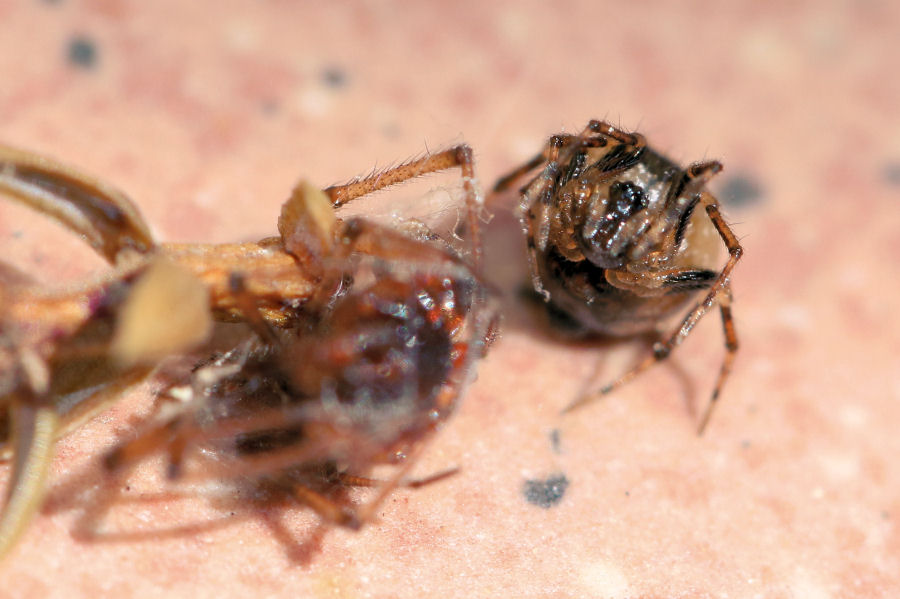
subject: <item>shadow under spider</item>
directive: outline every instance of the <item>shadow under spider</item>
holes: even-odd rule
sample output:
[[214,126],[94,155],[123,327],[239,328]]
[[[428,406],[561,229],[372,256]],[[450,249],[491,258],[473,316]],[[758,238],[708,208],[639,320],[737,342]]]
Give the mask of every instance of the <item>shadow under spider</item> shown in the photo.
[[[106,473],[92,460],[81,469],[70,472],[50,489],[42,512],[50,514],[72,511],[78,512],[71,530],[72,537],[85,543],[122,543],[151,542],[177,538],[186,538],[235,526],[255,518],[265,525],[274,540],[282,546],[286,557],[293,565],[308,566],[321,550],[325,536],[332,526],[321,521],[301,503],[277,486],[249,480],[246,485],[234,484],[223,487],[223,493],[207,496],[201,490],[180,489],[146,492],[127,482],[125,477]],[[194,502],[204,500],[223,515],[181,522],[161,523],[154,517],[150,528],[110,530],[102,524],[121,509],[137,509],[154,510],[154,515],[162,514],[164,506],[182,502]],[[349,505],[353,503],[347,486],[329,484],[328,498],[338,503]],[[285,522],[287,512],[296,512],[298,508],[308,513],[310,522],[293,528]],[[129,519],[137,521],[141,517],[134,515]]]

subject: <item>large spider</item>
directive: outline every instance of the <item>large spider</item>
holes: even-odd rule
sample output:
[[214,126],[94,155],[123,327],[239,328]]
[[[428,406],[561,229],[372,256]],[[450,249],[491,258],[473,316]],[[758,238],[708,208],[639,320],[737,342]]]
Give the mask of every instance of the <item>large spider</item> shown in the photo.
[[[175,390],[183,402],[107,455],[106,466],[115,471],[160,450],[168,454],[171,480],[257,481],[313,509],[326,522],[359,529],[388,493],[399,484],[419,486],[402,480],[421,444],[450,415],[483,350],[490,323],[478,271],[420,223],[407,223],[403,232],[360,218],[340,221],[329,215],[333,205],[370,191],[377,178],[320,191],[302,183],[283,208],[279,226],[286,251],[302,259],[305,271],[319,273],[319,289],[304,307],[304,321],[292,329],[276,330],[254,313],[255,299],[235,277],[233,293],[256,334],[238,347],[197,370],[187,385]],[[372,500],[360,507],[348,505],[341,497],[346,486],[373,486],[379,489]],[[390,479],[381,482],[367,476],[378,465],[398,465]],[[475,190],[468,180],[467,213],[477,215]],[[390,171],[380,179],[384,185],[406,179]],[[477,262],[478,237],[470,239]],[[428,171],[408,169],[412,176]],[[469,219],[469,230],[478,226]]]
[[[741,245],[719,212],[717,200],[704,188],[708,180],[723,168],[717,161],[698,162],[684,169],[646,145],[643,135],[625,132],[605,122],[592,120],[579,135],[553,135],[541,153],[497,182],[495,191],[505,190],[519,178],[542,166],[537,176],[522,189],[520,218],[526,235],[533,288],[552,307],[570,317],[587,332],[616,336],[627,336],[655,330],[660,321],[691,306],[678,328],[668,337],[654,344],[652,355],[598,393],[581,397],[566,408],[566,412],[609,392],[671,354],[715,302],[719,305],[724,325],[726,354],[709,403],[700,421],[699,432],[703,432],[730,371],[738,345],[730,305],[731,296],[729,278],[742,253]],[[725,244],[731,257],[721,269],[715,266],[719,239]]]
[[[314,488],[336,482],[365,483],[357,474],[376,464],[412,451],[449,415],[482,347],[489,326],[480,277],[479,198],[470,148],[461,145],[322,192],[301,183],[283,208],[277,237],[241,244],[157,244],[128,196],[83,173],[36,154],[0,146],[0,191],[52,217],[86,241],[115,267],[104,279],[67,291],[0,283],[0,459],[12,458],[10,481],[0,523],[0,559],[13,547],[41,504],[56,437],[116,399],[125,388],[147,377],[161,358],[192,349],[208,335],[210,317],[248,323],[257,335],[198,371],[190,387],[197,392],[171,419],[182,429],[179,435],[165,436],[166,427],[152,426],[118,450],[109,465],[122,465],[156,449],[169,452],[172,472],[177,474],[184,452],[231,433],[235,469],[269,472],[280,457],[293,456],[293,472],[307,475],[292,485],[294,495],[330,519],[353,527],[366,519],[323,499]],[[403,232],[358,218],[340,221],[332,209],[359,197],[420,175],[455,167],[462,171],[469,256],[463,257],[420,224],[406,223]],[[382,498],[400,481],[400,473],[380,489]]]

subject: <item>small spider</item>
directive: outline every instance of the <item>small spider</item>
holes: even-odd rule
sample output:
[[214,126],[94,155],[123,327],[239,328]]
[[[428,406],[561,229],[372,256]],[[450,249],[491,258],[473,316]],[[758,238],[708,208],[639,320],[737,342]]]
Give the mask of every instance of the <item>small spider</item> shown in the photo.
[[[718,161],[694,163],[685,170],[645,144],[643,135],[624,132],[605,122],[591,121],[579,135],[553,135],[542,153],[498,181],[494,191],[502,191],[533,170],[542,167],[538,175],[522,189],[520,216],[527,240],[532,283],[535,291],[553,308],[570,317],[587,332],[617,336],[627,336],[654,330],[663,319],[691,307],[678,328],[667,338],[654,344],[652,355],[598,393],[579,398],[565,409],[566,413],[618,387],[670,355],[714,303],[718,303],[724,324],[726,354],[712,396],[699,424],[699,434],[704,431],[731,367],[738,345],[730,305],[729,276],[742,254],[741,246],[719,212],[717,200],[704,188],[708,180],[723,168]],[[731,256],[720,271],[715,262],[720,238]]]
[[[447,249],[437,250],[423,227],[408,226],[419,238],[390,242],[399,234],[385,229],[379,237],[366,222],[337,224],[327,203],[302,204],[303,186],[286,206],[279,225],[282,235],[249,244],[158,244],[152,237],[137,208],[124,194],[85,174],[42,156],[0,145],[0,191],[44,213],[84,239],[115,267],[103,279],[63,292],[0,282],[0,460],[13,458],[4,512],[0,516],[0,559],[13,547],[40,505],[56,438],[114,402],[127,388],[150,375],[161,358],[193,349],[208,335],[210,314],[220,321],[249,322],[257,332],[268,331],[268,349],[231,353],[230,365],[245,364],[248,378],[257,376],[255,363],[282,364],[276,347],[300,347],[299,343],[277,341],[288,334],[271,328],[309,328],[347,288],[352,261],[362,254],[380,255],[384,265],[396,258],[392,272],[419,273],[406,281],[420,285],[423,299],[433,292],[439,310],[448,306],[444,297],[455,289],[459,294],[452,308],[475,329],[483,322],[481,316],[469,318],[467,309],[478,315],[482,293],[475,276],[480,258],[476,192],[471,152],[465,145],[401,165],[384,173],[327,190],[335,206],[417,175],[460,166],[467,200],[467,228],[471,232],[473,268]],[[454,332],[454,374],[447,377],[447,388],[455,375],[462,381],[479,349],[471,349],[463,360],[463,332]],[[450,289],[437,289],[435,281],[423,279],[425,271],[453,282]],[[449,263],[423,265],[429,256]]]
[[[469,150],[463,147],[425,158],[423,164],[401,166],[371,178],[322,191],[302,182],[283,208],[279,224],[285,249],[301,262],[306,272],[315,273],[319,284],[294,328],[277,330],[253,313],[256,299],[238,275],[232,277],[232,293],[251,325],[255,336],[195,371],[189,382],[168,392],[183,399],[181,404],[164,406],[164,413],[130,441],[126,441],[106,456],[106,466],[115,472],[159,450],[168,455],[168,476],[175,481],[247,481],[280,492],[313,509],[323,521],[356,529],[363,525],[396,485],[417,486],[423,482],[402,482],[421,445],[451,413],[485,344],[490,326],[484,291],[477,274],[480,249],[476,219],[479,203],[473,183]],[[422,224],[408,222],[404,232],[357,217],[343,221],[332,216],[332,207],[379,188],[437,169],[448,159],[462,167],[467,195],[466,208],[473,267]],[[343,490],[350,486],[378,486],[375,498],[358,509],[342,500]],[[368,473],[378,465],[400,465],[386,482],[368,478]],[[449,473],[426,479],[429,483]]]

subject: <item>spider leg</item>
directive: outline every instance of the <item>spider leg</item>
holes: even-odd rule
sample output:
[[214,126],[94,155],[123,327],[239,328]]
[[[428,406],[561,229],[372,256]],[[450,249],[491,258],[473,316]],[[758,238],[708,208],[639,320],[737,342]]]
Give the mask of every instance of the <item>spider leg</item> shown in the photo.
[[499,193],[507,190],[518,180],[543,164],[547,159],[545,153],[541,152],[525,163],[516,168],[500,178],[495,184],[492,190],[493,193]]
[[[14,370],[20,372],[22,381],[14,391],[0,398],[0,405],[7,411],[4,415],[11,423],[13,464],[6,505],[0,518],[0,555],[7,553],[40,507],[44,491],[46,474],[53,455],[54,442],[67,428],[71,428],[108,406],[128,388],[144,379],[154,366],[143,363],[119,364],[111,352],[112,318],[123,310],[111,300],[106,314],[82,315],[73,328],[63,327],[59,329],[61,338],[56,340],[50,356],[39,355],[32,342],[17,343],[13,335]],[[64,310],[50,314],[64,320]],[[96,292],[98,297],[109,291],[99,288]],[[13,318],[11,322],[14,330],[19,319]],[[27,301],[28,294],[16,300]],[[4,307],[11,312],[14,304]],[[51,326],[45,321],[42,326]]]
[[608,122],[597,120],[591,120],[585,128],[580,137],[583,139],[588,139],[591,133],[598,134],[610,138],[623,144],[633,146],[635,150],[643,149],[646,145],[646,141],[643,135],[636,133],[629,133],[621,130]]
[[564,408],[563,413],[567,413],[613,391],[632,380],[655,364],[669,357],[672,351],[681,344],[718,298],[720,303],[726,338],[726,356],[722,366],[708,407],[701,419],[697,434],[702,434],[707,426],[711,413],[729,373],[738,347],[737,339],[730,307],[730,294],[729,279],[732,271],[742,255],[743,250],[736,237],[723,219],[716,203],[711,201],[704,206],[708,215],[727,248],[729,252],[729,259],[710,287],[706,295],[686,316],[679,327],[665,340],[654,344],[653,354],[616,380],[600,389],[596,394],[583,396]]
[[421,452],[421,447],[413,447],[406,455],[404,462],[390,478],[381,485],[375,498],[359,509],[359,519],[361,524],[367,522],[372,519],[376,511],[388,496],[400,483],[411,469]]
[[356,530],[360,529],[376,510],[385,497],[396,487],[419,488],[445,479],[456,474],[459,469],[454,468],[442,471],[422,479],[399,480],[386,481],[343,473],[335,473],[332,478],[334,482],[347,486],[382,489],[378,497],[360,510],[355,508],[342,505],[301,483],[294,483],[291,488],[294,496],[316,512],[324,521]]
[[459,279],[471,279],[474,275],[471,268],[439,246],[425,243],[399,232],[392,228],[361,218],[354,218],[347,221],[342,236],[341,250],[349,253],[358,253],[373,257],[384,264],[393,272],[407,272],[412,276],[420,274],[436,273]]
[[155,246],[148,227],[137,208],[124,193],[72,168],[32,153],[0,145],[0,191],[17,198],[33,208],[53,218],[75,233],[81,236],[100,254],[112,264],[128,250],[146,253]]
[[338,503],[303,484],[297,483],[292,485],[291,490],[295,497],[318,514],[324,521],[349,528],[353,530],[358,530],[362,527],[363,523],[357,510],[353,508]]
[[[458,466],[440,471],[434,474],[418,479],[407,479],[398,481],[397,486],[407,488],[418,488],[432,484],[453,476],[457,474],[460,470]],[[373,488],[383,485],[386,481],[339,472],[334,474],[334,481],[346,486]]]
[[560,174],[559,156],[562,148],[573,141],[574,137],[557,135],[551,138],[545,151],[547,163],[541,172],[523,191],[519,207],[520,219],[526,238],[531,276],[533,288],[546,302],[550,300],[549,292],[543,287],[539,265],[538,252],[546,249],[549,238],[551,225],[550,218],[550,205],[553,199],[553,193]]
[[731,299],[730,286],[726,286],[717,298],[717,302],[720,308],[725,338],[726,353],[709,402],[700,421],[698,433],[702,435],[705,430],[721,392],[723,386],[731,371],[733,362],[739,346],[730,305]]
[[103,462],[107,470],[116,471],[136,462],[163,447],[170,451],[169,472],[170,479],[177,477],[185,445],[183,438],[178,441],[179,433],[183,437],[183,429],[179,416],[175,418],[163,421],[131,440],[117,447],[105,455]]
[[7,555],[36,514],[42,504],[46,479],[54,452],[54,443],[59,427],[59,417],[52,405],[36,405],[28,401],[20,401],[14,396],[11,401],[10,414],[12,424],[14,459],[6,501],[0,520],[0,559]]
[[473,263],[477,271],[481,269],[481,252],[479,219],[483,205],[483,200],[478,191],[474,169],[474,157],[471,148],[464,143],[440,152],[427,155],[422,158],[410,161],[389,169],[350,183],[329,187],[323,191],[329,196],[334,207],[339,207],[355,199],[396,184],[427,174],[457,167],[461,170],[465,199],[468,234],[477,242],[473,244]]
[[[294,483],[291,489],[296,497],[312,509],[325,521],[357,530],[373,518],[376,511],[391,492],[399,486],[403,486],[403,478],[411,468],[419,454],[418,449],[413,449],[407,456],[402,466],[386,481],[379,481],[369,478],[338,474],[334,475],[339,483],[345,475],[348,486],[376,487],[378,490],[375,498],[360,507],[350,507],[342,505],[301,483]],[[408,486],[419,486],[442,479],[456,472],[454,470],[440,473],[422,482],[414,481]]]

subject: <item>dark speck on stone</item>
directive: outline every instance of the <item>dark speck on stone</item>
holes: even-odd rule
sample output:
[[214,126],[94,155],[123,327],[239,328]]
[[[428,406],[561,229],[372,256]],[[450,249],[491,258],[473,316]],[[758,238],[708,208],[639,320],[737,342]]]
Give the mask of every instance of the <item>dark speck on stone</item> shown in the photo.
[[336,67],[329,67],[323,71],[321,77],[326,86],[337,89],[344,87],[347,83],[347,77],[344,71]]
[[382,126],[382,133],[386,138],[391,139],[396,139],[400,136],[401,132],[401,128],[395,123],[390,123]]
[[561,501],[569,484],[568,480],[564,475],[560,474],[551,476],[543,480],[526,480],[523,487],[523,494],[526,500],[532,504],[546,509],[554,506]]
[[279,104],[274,100],[264,100],[260,106],[262,113],[266,115],[273,115],[277,113],[279,109]]
[[885,181],[892,186],[900,186],[900,162],[892,162],[885,165],[882,170],[882,174]]
[[561,451],[561,442],[560,433],[559,429],[553,429],[550,433],[550,440],[552,449],[555,453],[559,454]]
[[723,184],[719,187],[719,198],[727,205],[737,207],[742,207],[758,203],[762,199],[763,193],[761,187],[754,178],[748,175],[739,173],[731,176],[725,180]]
[[76,36],[69,41],[68,48],[68,57],[69,63],[75,66],[87,69],[93,68],[97,62],[97,50],[93,41],[83,36]]

